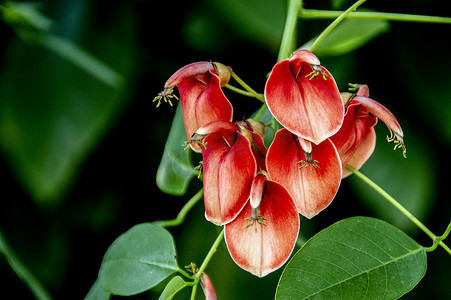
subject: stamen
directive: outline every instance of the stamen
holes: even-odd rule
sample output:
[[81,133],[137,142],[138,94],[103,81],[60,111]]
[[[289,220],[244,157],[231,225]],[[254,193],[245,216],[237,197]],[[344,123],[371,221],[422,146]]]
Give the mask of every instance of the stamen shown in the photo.
[[190,147],[191,143],[194,143],[198,145],[202,148],[207,149],[206,147],[207,143],[208,142],[202,142],[202,140],[190,139],[189,141],[185,141],[182,145],[184,148],[184,150],[186,150]]
[[390,144],[392,141],[395,145],[393,150],[395,150],[399,148],[402,148],[403,150],[403,157],[406,158],[406,148],[402,136],[394,132],[390,129],[389,128],[390,134],[390,136],[387,135],[387,140]]
[[173,93],[172,95],[174,87],[169,87],[167,88],[166,88],[155,97],[152,102],[154,102],[158,101],[156,107],[159,107],[161,104],[161,100],[163,100],[173,106],[171,99],[174,98],[178,100],[180,99],[175,95]]
[[318,161],[313,159],[311,153],[307,152],[304,152],[305,156],[305,160],[302,160],[296,163],[301,164],[299,168],[297,169],[307,168],[308,165],[310,170],[310,175],[312,175],[312,167],[314,168],[321,169],[318,164],[320,162]]
[[203,172],[203,161],[200,161],[198,167],[197,165],[194,169],[199,171],[197,178],[200,179],[201,179]]
[[309,78],[309,80],[311,80],[316,77],[319,73],[321,73],[324,80],[330,79],[330,76],[322,69],[320,65],[310,65],[312,69],[312,72],[306,75],[305,77]]
[[[268,226],[262,221],[267,221],[267,219],[259,215],[259,210],[257,206],[256,208],[252,208],[252,217],[248,218],[247,218],[244,220],[251,222],[245,227],[248,228],[254,225],[257,223],[264,226]],[[257,226],[255,226],[255,233],[257,233]]]

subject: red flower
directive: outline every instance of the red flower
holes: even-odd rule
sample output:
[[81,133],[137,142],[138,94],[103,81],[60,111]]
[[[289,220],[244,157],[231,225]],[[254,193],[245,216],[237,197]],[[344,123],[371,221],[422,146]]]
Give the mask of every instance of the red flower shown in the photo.
[[355,169],[359,169],[373,153],[376,141],[376,135],[373,127],[375,126],[379,117],[387,126],[390,131],[390,136],[387,140],[395,143],[395,148],[402,148],[404,157],[406,156],[406,151],[403,140],[403,132],[398,122],[392,113],[382,105],[374,100],[369,98],[369,88],[365,85],[361,85],[355,95],[351,95],[346,93],[343,94],[346,102],[346,112],[342,127],[331,139],[334,143],[340,156],[342,163],[344,177],[348,176],[351,172],[344,167],[348,164]]
[[275,181],[285,186],[293,198],[299,213],[308,218],[311,218],[329,205],[332,201],[339,187],[341,181],[342,171],[340,159],[336,150],[332,142],[328,139],[316,145],[293,134],[285,129],[281,129],[276,134],[274,140],[268,150],[266,158],[266,164],[269,175]]
[[325,68],[321,66],[317,57],[312,53],[306,50],[300,50],[293,55],[290,59],[282,60],[275,65],[267,81],[265,88],[265,94],[267,106],[275,118],[288,130],[304,139],[308,140],[316,144],[320,143],[338,131],[342,123],[344,113],[344,109],[338,88],[332,76]]
[[293,201],[289,193],[281,184],[267,179],[265,175],[261,173],[256,175],[253,181],[249,201],[237,217],[231,222],[225,225],[225,240],[230,254],[235,263],[247,271],[257,276],[262,277],[277,269],[287,261],[293,250],[298,236],[300,225],[299,216]]
[[200,280],[201,278],[201,286],[204,292],[206,300],[217,300],[217,299],[214,287],[208,275],[204,272],[201,275]]
[[203,163],[204,198],[206,217],[208,220],[217,225],[223,225],[233,220],[238,214],[246,203],[249,197],[251,184],[257,169],[257,165],[251,147],[251,143],[246,136],[241,133],[240,127],[233,123],[225,121],[214,121],[198,129],[191,142],[196,142],[202,151]]
[[[170,103],[170,98],[175,97],[172,93],[176,85],[180,94],[183,116],[188,140],[195,133],[197,129],[213,121],[219,120],[232,121],[233,110],[232,106],[224,94],[221,88],[227,84],[232,73],[231,68],[219,63],[205,62],[197,62],[185,66],[174,73],[167,81],[165,85],[165,90],[154,99],[160,106],[161,98]],[[201,151],[195,147],[194,151]]]

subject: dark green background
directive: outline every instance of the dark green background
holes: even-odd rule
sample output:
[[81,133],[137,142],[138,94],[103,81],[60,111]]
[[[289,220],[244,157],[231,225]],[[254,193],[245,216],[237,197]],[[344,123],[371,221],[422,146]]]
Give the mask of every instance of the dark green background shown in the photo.
[[[247,1],[234,0],[156,1],[133,0],[64,1],[45,1],[38,11],[54,20],[52,34],[72,41],[123,75],[126,84],[116,89],[105,84],[47,48],[21,40],[11,24],[0,22],[0,155],[1,188],[0,228],[17,254],[56,299],[79,299],[84,297],[95,280],[104,253],[114,239],[138,223],[174,218],[182,206],[201,186],[201,182],[194,178],[185,197],[168,196],[157,189],[155,177],[176,107],[164,104],[157,109],[151,100],[162,90],[166,79],[179,68],[189,63],[202,60],[218,61],[231,66],[240,77],[259,92],[263,92],[266,76],[275,63],[286,11],[285,0]],[[346,91],[348,82],[369,84],[371,97],[385,105],[394,113],[404,130],[408,159],[403,159],[400,150],[394,152],[384,138],[388,132],[382,122],[377,125],[378,141],[375,153],[362,170],[406,206],[439,236],[450,220],[451,205],[447,172],[450,168],[451,132],[451,65],[449,37],[451,25],[390,22],[388,30],[356,50],[342,55],[318,55],[323,65],[331,71],[342,91]],[[329,208],[311,220],[301,219],[301,234],[307,238],[338,220],[358,215],[379,217],[401,228],[423,245],[429,246],[432,242],[404,217],[355,177],[344,180],[337,196]],[[273,299],[280,270],[260,280],[233,264],[223,243],[207,268],[220,299]],[[187,265],[192,261],[200,265],[219,231],[216,227],[205,220],[202,204],[198,204],[188,215],[183,226],[169,229],[175,238],[180,265]],[[451,258],[440,247],[428,256],[428,269],[425,277],[405,299],[443,299],[451,293],[449,285]],[[447,16],[445,1],[406,1],[368,1],[362,6],[382,11]],[[28,289],[13,272],[2,255],[0,259],[0,287],[3,295],[11,293],[22,299],[33,298]],[[235,120],[250,115],[259,105],[257,100],[240,96],[225,90],[235,109]],[[298,44],[302,45],[324,29],[331,21],[300,20],[298,31]],[[330,1],[305,1],[305,8],[332,9]],[[141,299],[158,299],[158,291],[135,296]],[[350,5],[350,1],[333,1],[335,6]]]

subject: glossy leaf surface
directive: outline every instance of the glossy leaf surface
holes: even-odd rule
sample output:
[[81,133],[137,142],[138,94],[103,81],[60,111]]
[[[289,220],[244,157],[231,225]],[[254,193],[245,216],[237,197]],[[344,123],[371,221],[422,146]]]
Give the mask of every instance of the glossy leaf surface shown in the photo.
[[179,276],[175,276],[169,281],[161,295],[160,294],[159,300],[169,300],[173,299],[174,295],[176,294],[182,289],[187,286],[187,283]]
[[151,288],[175,272],[179,269],[175,258],[176,254],[174,242],[171,235],[168,231],[157,225],[148,223],[144,223],[135,226],[115,240],[105,254],[99,273],[99,280],[101,285],[104,290],[117,295],[132,295],[142,292]]
[[179,102],[173,121],[171,129],[165,147],[160,165],[157,174],[157,185],[163,192],[174,195],[184,195],[191,180],[197,173],[192,164],[191,159],[191,149],[184,149],[183,144],[187,138],[185,132],[181,106]]
[[426,269],[426,253],[422,247],[399,229],[381,220],[365,217],[355,217],[340,221],[323,230],[308,241],[293,257],[282,274],[276,294],[276,299],[395,299],[410,291],[424,276]]

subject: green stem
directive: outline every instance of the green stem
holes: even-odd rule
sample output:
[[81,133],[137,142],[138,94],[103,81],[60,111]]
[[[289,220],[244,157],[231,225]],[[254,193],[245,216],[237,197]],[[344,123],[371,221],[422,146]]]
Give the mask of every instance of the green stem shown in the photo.
[[312,52],[315,47],[336,27],[339,23],[353,11],[354,11],[362,4],[367,0],[359,0],[350,7],[345,11],[340,14],[325,30],[321,33],[309,48],[308,50]]
[[425,249],[427,252],[431,252],[435,250],[440,243],[442,241],[448,236],[451,231],[451,222],[450,222],[447,228],[442,236],[436,237],[433,241],[433,245],[430,247],[425,248]]
[[280,61],[289,57],[291,53],[295,48],[296,41],[295,38],[296,29],[299,12],[302,5],[302,1],[298,0],[289,0],[288,5],[288,10],[281,42],[279,50],[278,59],[276,60]]
[[2,232],[0,230],[0,252],[5,256],[11,267],[18,277],[22,279],[29,288],[36,298],[42,300],[47,300],[52,299],[48,292],[44,288],[40,283],[34,276],[20,260],[9,246]]
[[261,117],[262,117],[264,113],[267,109],[267,105],[265,104],[263,104],[256,113],[255,112],[254,119],[257,121],[259,121]]
[[195,285],[193,285],[193,287],[190,300],[194,300],[195,298],[196,293],[198,284],[200,280],[200,278],[205,269],[212,258],[214,253],[216,252],[217,248],[223,239],[224,235],[224,230],[223,228],[221,232],[218,236],[207,254],[202,264],[199,268],[196,274],[193,276],[195,281]]
[[195,298],[197,290],[198,282],[194,285],[193,286],[191,294],[190,300],[195,300]]
[[240,94],[250,97],[254,97],[254,93],[253,95],[252,93],[245,90],[243,90],[234,86],[230,85],[231,84],[226,84],[225,87],[239,94]]
[[263,103],[265,103],[264,95],[258,93],[254,90],[241,79],[236,73],[232,72],[232,76],[246,91],[239,89],[228,84],[227,83],[226,87],[239,93],[244,95],[254,97],[261,101]]
[[451,255],[451,250],[444,242],[438,237],[432,232],[420,221],[395,199],[389,194],[370,179],[363,174],[359,171],[355,169],[348,165],[346,165],[346,168],[366,183],[381,195],[400,211],[408,218],[418,227],[430,237],[434,242],[439,241],[438,244],[443,248]]
[[215,252],[216,252],[217,248],[223,239],[224,235],[224,229],[222,229],[222,230],[218,236],[207,254],[196,275],[196,278],[199,279],[201,275],[206,268],[212,257]]
[[[347,16],[347,18],[364,19],[382,19],[390,21],[418,22],[433,23],[451,24],[451,18],[447,17],[429,16],[422,15],[402,14],[397,13],[375,12],[350,12]],[[304,19],[332,19],[336,18],[342,14],[342,11],[323,10],[307,9],[301,9],[299,14],[299,18]]]
[[162,222],[162,227],[172,227],[180,225],[184,220],[187,214],[194,205],[202,198],[203,194],[203,188],[202,188],[188,201],[180,211],[175,219],[163,221],[158,221],[155,223]]

